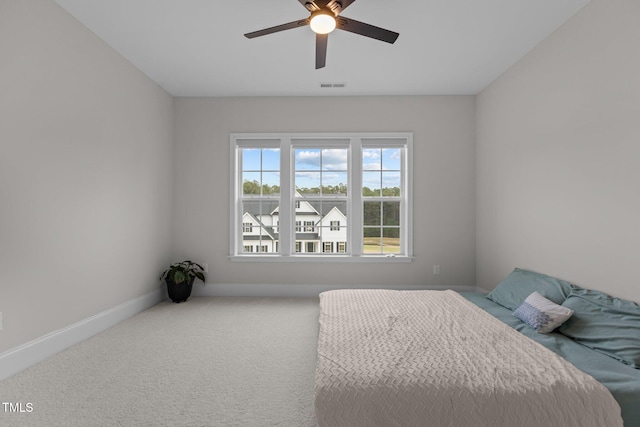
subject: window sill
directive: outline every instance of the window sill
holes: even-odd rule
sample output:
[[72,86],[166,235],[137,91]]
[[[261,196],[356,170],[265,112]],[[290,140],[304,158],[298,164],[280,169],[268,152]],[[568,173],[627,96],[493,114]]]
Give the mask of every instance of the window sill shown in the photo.
[[379,255],[354,256],[348,255],[294,255],[290,256],[276,255],[234,255],[229,257],[230,262],[253,262],[280,263],[278,262],[327,263],[408,263],[412,262],[414,258],[409,256]]

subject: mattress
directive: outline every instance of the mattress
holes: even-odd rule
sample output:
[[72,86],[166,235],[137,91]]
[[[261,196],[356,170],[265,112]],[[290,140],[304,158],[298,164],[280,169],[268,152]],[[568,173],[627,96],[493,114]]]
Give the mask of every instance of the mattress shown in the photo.
[[513,316],[512,311],[505,308],[488,299],[485,295],[474,293],[461,293],[462,296],[516,330],[546,347],[594,378],[608,389],[621,407],[622,418],[626,427],[640,427],[640,371],[622,363],[604,354],[595,351],[559,333],[539,334],[519,319]]
[[524,336],[455,292],[450,291],[337,290],[320,294],[320,323],[315,393],[316,418],[319,426],[484,426],[530,426],[553,425],[589,427],[622,426],[619,406],[606,387],[553,352]]

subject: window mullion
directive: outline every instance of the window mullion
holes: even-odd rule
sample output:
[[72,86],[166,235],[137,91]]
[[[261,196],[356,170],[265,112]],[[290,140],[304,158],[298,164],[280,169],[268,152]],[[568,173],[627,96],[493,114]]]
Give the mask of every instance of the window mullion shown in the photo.
[[410,134],[407,138],[407,144],[405,148],[402,152],[402,176],[401,176],[403,188],[401,206],[401,214],[405,224],[400,230],[402,242],[404,242],[404,254],[411,257],[413,256],[413,207],[412,203],[413,195],[413,182],[411,172],[413,168],[413,139]]
[[348,187],[350,192],[350,197],[348,197],[348,208],[350,225],[348,229],[350,253],[354,256],[360,256],[363,252],[363,212],[362,189],[362,142],[361,138],[352,138],[350,149],[350,169],[349,178],[351,181]]
[[240,195],[240,189],[242,185],[242,161],[241,150],[237,147],[235,138],[231,138],[231,154],[230,164],[234,166],[231,171],[231,178],[233,186],[233,191],[231,192],[230,211],[230,238],[231,254],[236,254],[241,253],[241,249],[243,242],[242,237],[243,235],[241,226],[242,222],[242,201]]
[[291,224],[294,220],[293,211],[295,208],[293,197],[295,194],[291,188],[293,180],[292,177],[292,159],[291,138],[282,138],[280,148],[280,190],[281,188],[279,207],[279,215],[280,225],[278,228],[280,252],[282,256],[290,256],[295,248],[292,244],[292,235]]

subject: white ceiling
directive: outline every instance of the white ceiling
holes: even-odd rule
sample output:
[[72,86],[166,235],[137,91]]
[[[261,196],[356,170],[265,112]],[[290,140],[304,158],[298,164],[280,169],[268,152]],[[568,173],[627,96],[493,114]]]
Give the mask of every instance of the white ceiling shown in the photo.
[[[60,5],[152,79],[174,96],[423,95],[477,94],[591,0],[357,0],[343,12],[344,16],[401,33],[393,45],[336,29],[329,37],[326,68],[315,70],[315,36],[307,26],[249,40],[244,37],[245,33],[309,17],[306,9],[296,0],[55,0]],[[321,89],[320,82],[347,83],[345,88]]]

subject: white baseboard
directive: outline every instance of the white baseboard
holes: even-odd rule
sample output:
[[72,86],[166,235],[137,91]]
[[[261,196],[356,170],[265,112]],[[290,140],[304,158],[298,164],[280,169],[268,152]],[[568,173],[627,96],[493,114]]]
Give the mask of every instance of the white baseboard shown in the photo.
[[7,378],[47,358],[124,320],[162,301],[165,297],[161,288],[133,299],[107,310],[63,328],[52,332],[29,342],[0,354],[0,380]]
[[317,284],[311,285],[307,284],[303,285],[299,284],[229,284],[219,283],[202,285],[201,283],[194,283],[192,292],[192,296],[214,296],[237,297],[245,296],[254,297],[316,297],[322,292],[337,289],[391,289],[414,290],[441,290],[450,289],[461,292],[475,292],[475,286],[439,286],[417,285],[397,285],[393,286],[373,285],[321,285]]

